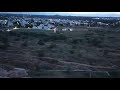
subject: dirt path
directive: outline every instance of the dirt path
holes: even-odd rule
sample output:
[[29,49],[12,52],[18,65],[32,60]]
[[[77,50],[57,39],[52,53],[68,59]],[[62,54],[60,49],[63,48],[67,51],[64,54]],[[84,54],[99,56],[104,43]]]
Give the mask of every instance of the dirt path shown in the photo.
[[[61,63],[61,64],[67,64],[72,66],[72,65],[75,66],[75,65],[81,66],[81,67],[98,68],[101,69],[102,68],[102,69],[113,69],[113,68],[116,68],[113,66],[110,67],[110,66],[105,67],[105,66],[93,66],[93,65],[88,65],[88,64],[81,64],[81,63],[76,63],[76,62],[63,61],[63,59],[51,58],[51,57],[43,57],[41,58],[44,61],[45,60],[46,62],[48,61],[49,62],[52,63],[51,61],[57,61],[58,63]],[[24,56],[24,54],[20,53],[20,51],[16,51],[16,50],[7,50],[6,52],[7,52],[7,56],[9,53],[10,55],[13,54],[11,52],[15,53],[15,55],[17,55],[17,56]],[[5,52],[0,52],[0,54],[4,54]],[[32,56],[32,57],[36,57],[36,56]],[[27,51],[27,49],[25,49]],[[15,52],[16,52],[16,53]],[[50,61],[49,60],[50,60]]]
[[109,67],[99,66],[95,66],[86,64],[82,64],[74,62],[63,61],[62,59],[58,59],[47,57],[42,57],[45,59],[49,59],[53,60],[51,59],[56,60],[61,63],[67,64],[76,65],[88,67],[97,68],[110,69],[116,68],[113,66]]

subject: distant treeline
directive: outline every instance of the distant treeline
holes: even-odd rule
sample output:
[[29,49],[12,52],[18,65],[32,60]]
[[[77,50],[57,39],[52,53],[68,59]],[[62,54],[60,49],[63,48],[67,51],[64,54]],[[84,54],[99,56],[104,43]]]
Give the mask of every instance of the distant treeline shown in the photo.
[[[97,17],[93,17],[79,16],[68,16],[54,15],[34,15],[20,14],[0,14],[1,15],[5,16],[4,17],[9,16],[25,16],[33,18],[35,17],[42,18],[46,18],[50,19],[48,18],[53,19],[63,19],[76,20],[94,20],[92,19]],[[114,18],[115,19],[119,17],[106,17],[109,18]],[[96,21],[98,19],[93,19]],[[2,18],[3,20],[3,16]],[[0,18],[1,19],[1,16]]]

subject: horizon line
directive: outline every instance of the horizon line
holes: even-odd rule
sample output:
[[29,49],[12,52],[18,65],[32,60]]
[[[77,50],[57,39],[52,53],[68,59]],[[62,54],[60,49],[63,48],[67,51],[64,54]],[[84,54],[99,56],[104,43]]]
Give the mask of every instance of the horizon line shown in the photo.
[[[104,13],[100,14],[79,14],[72,12],[71,11],[71,15],[69,11],[69,13],[65,12],[63,13],[59,12],[61,13],[57,12],[52,12],[54,13],[48,12],[0,12],[0,14],[14,14],[27,15],[39,15],[52,16],[58,15],[59,16],[75,16],[88,17],[120,17],[120,14],[113,13],[111,14],[102,14]],[[79,12],[78,11],[78,13],[79,13]],[[73,13],[75,14],[72,14]]]

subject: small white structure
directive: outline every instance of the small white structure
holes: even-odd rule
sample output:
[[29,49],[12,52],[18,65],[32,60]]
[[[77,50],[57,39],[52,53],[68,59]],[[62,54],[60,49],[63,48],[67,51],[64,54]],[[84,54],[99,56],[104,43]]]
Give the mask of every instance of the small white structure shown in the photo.
[[16,27],[14,28],[12,29],[19,29]]
[[57,29],[55,27],[53,30],[55,34],[57,30]]
[[31,27],[34,29],[38,29],[39,28],[35,26]]
[[42,29],[43,26],[37,26],[38,29]]
[[64,28],[66,29],[62,29],[62,31],[66,31],[68,29]]
[[30,29],[30,27],[27,28]]
[[69,31],[73,31],[73,29],[69,29]]
[[9,32],[12,30],[8,29],[9,30],[5,30]]
[[13,23],[10,21],[8,21],[8,27],[13,26]]
[[73,31],[73,29],[69,28],[66,28],[62,29],[62,31]]

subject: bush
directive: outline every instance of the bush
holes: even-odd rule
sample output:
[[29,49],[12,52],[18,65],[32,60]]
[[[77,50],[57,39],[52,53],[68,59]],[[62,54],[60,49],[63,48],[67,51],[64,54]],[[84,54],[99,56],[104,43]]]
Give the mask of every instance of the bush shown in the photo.
[[14,31],[12,31],[10,32],[9,33],[10,36],[15,36],[20,37],[20,34]]
[[9,42],[7,36],[5,37],[6,36],[2,36],[0,39],[1,43],[0,41],[0,49],[4,49],[4,50],[8,48],[9,44]]
[[77,46],[73,44],[72,47],[72,49],[76,49],[77,47]]
[[40,45],[44,45],[46,44],[42,41],[44,40],[39,40],[38,43]]
[[45,55],[45,51],[43,50],[38,50],[37,52],[39,57],[44,57]]
[[38,69],[41,70],[50,70],[54,68],[50,65],[48,64],[43,64],[41,65],[40,65]]
[[48,36],[43,38],[42,37],[43,41],[47,42],[50,41],[50,37]]
[[73,39],[71,43],[74,44],[78,44],[78,40],[77,39]]
[[101,43],[102,43],[104,39],[103,36],[95,35],[87,35],[85,38],[86,42],[91,45],[99,47],[101,47]]
[[109,50],[104,50],[103,52],[103,56],[107,56],[109,52]]
[[91,40],[91,44],[95,46],[99,46],[102,42],[103,41],[97,38],[93,38],[95,39]]
[[21,45],[25,47],[28,46],[28,42],[26,41],[24,41]]
[[51,49],[56,47],[58,46],[54,43],[52,43],[47,47]]
[[9,45],[7,44],[0,44],[0,49],[6,50],[7,49]]
[[61,34],[53,34],[55,35],[51,35],[50,38],[52,41],[57,40],[66,40],[67,38],[65,35]]
[[8,44],[8,37],[6,36],[2,36],[1,38],[0,36],[0,40],[1,42],[6,44],[7,42]]
[[22,39],[28,39],[28,36],[23,36]]
[[72,69],[71,65],[67,65],[66,72],[69,74],[72,70]]
[[20,38],[16,38],[13,40],[18,41],[20,40]]
[[83,39],[74,39],[70,42],[73,44],[77,44],[83,41],[81,40]]
[[6,70],[10,70],[14,69],[14,66],[9,65],[5,64],[0,64],[0,68],[2,68]]
[[74,54],[74,50],[70,49],[72,50],[69,50],[70,55],[71,54]]
[[78,57],[82,57],[82,54],[80,53],[79,52]]
[[79,38],[69,38],[68,40],[67,38],[67,43],[75,45],[76,44],[78,44],[83,43],[83,39]]

